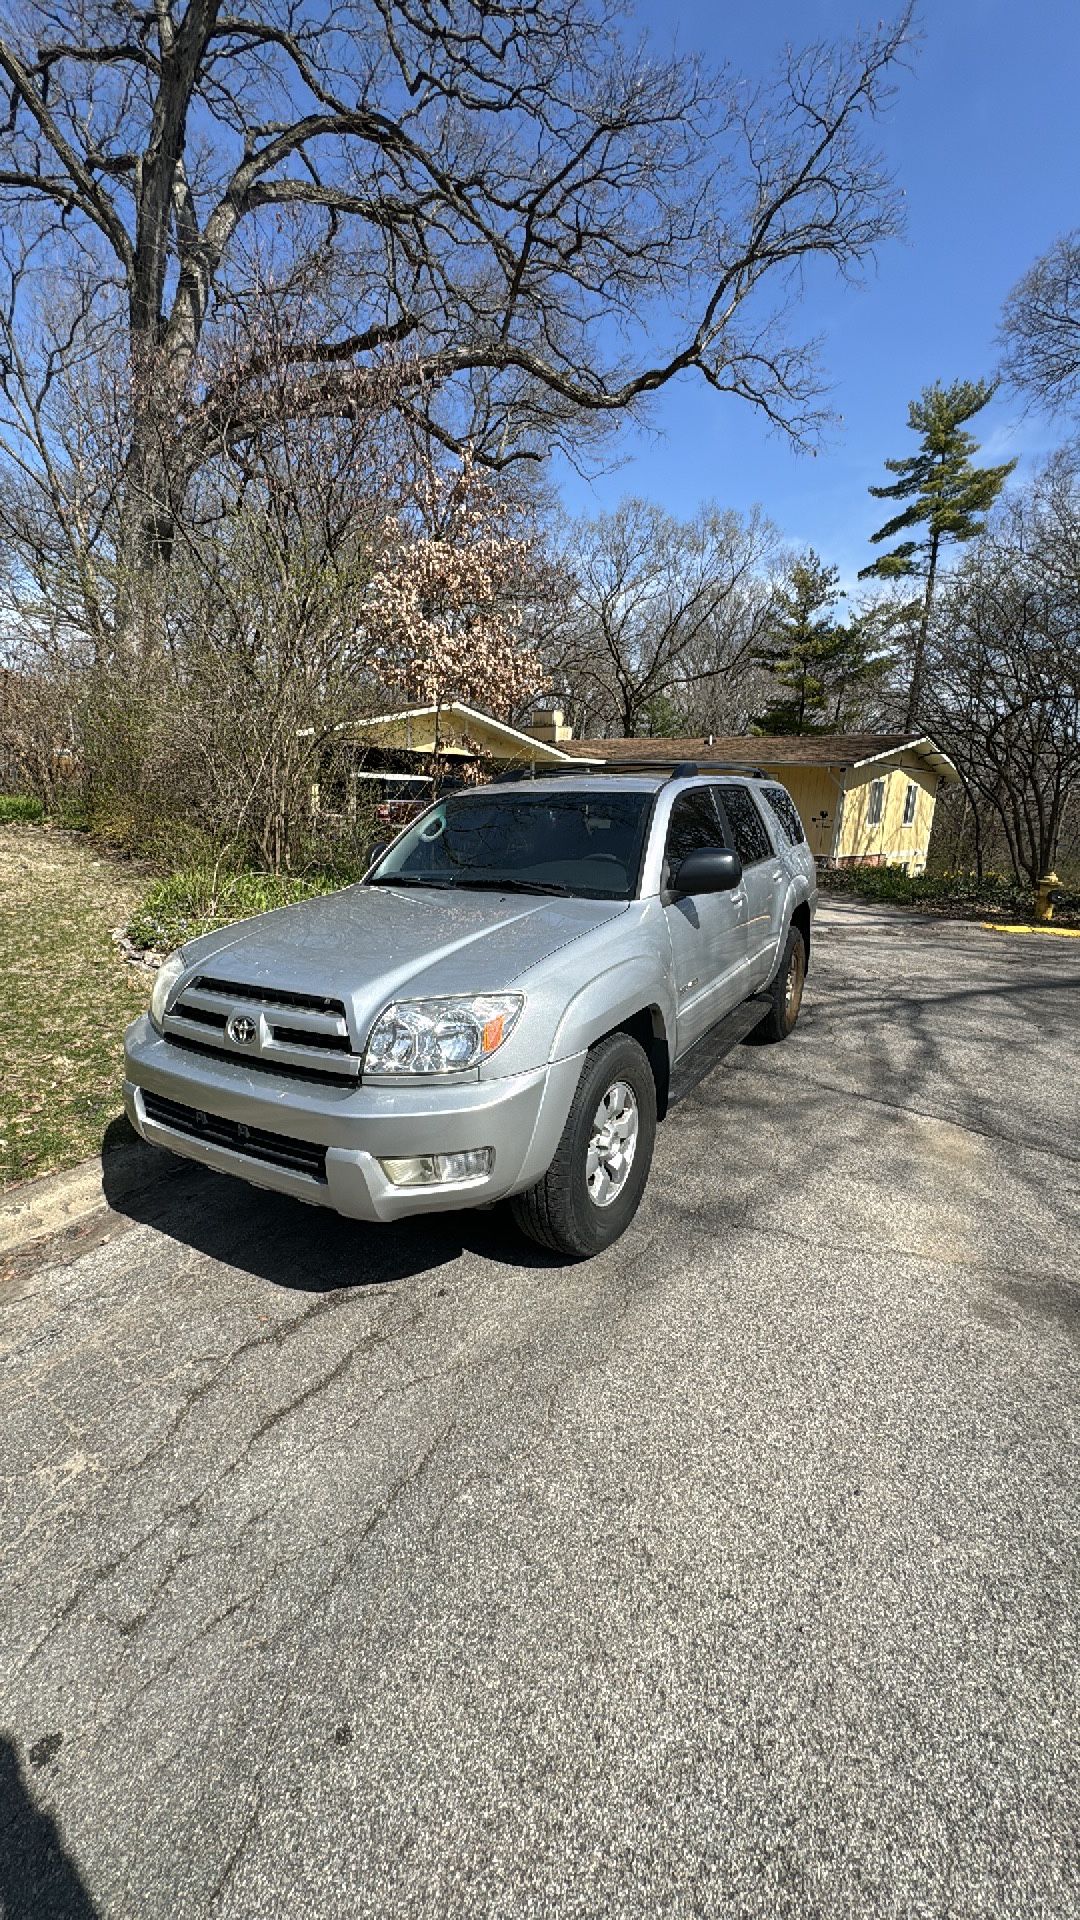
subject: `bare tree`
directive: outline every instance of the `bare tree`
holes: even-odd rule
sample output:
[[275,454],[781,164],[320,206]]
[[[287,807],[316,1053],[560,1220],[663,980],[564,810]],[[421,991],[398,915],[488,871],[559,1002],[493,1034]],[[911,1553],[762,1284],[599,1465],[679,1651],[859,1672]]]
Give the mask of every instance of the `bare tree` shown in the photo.
[[625,41],[615,0],[275,0],[229,12],[217,1],[15,0],[0,45],[6,116],[0,118],[0,216],[9,241],[2,270],[0,365],[9,447],[45,512],[78,489],[48,469],[70,457],[52,414],[61,386],[31,370],[34,419],[26,423],[27,381],[14,361],[60,282],[78,284],[68,331],[54,343],[72,386],[107,354],[122,442],[106,481],[118,627],[130,636],[146,583],[173,551],[176,516],[201,467],[222,443],[255,431],[267,405],[260,297],[300,289],[319,323],[287,332],[292,417],[347,416],[388,354],[407,371],[401,407],[445,443],[499,464],[566,444],[576,455],[613,419],[688,370],[749,402],[797,440],[812,434],[821,409],[812,353],[784,325],[802,270],[816,259],[850,274],[898,224],[895,195],[868,130],[888,96],[909,35],[910,13],[839,50],[821,44],[785,59],[774,84],[761,87]]
[[653,503],[629,499],[614,512],[572,526],[564,557],[565,574],[571,584],[550,653],[554,679],[579,723],[587,713],[592,727],[614,727],[623,737],[703,723],[707,715],[720,725],[745,724],[749,680],[773,595],[768,567],[775,550],[775,532],[759,512],[744,520],[734,512],[706,506],[692,521],[680,522]]
[[[153,599],[158,643],[121,662],[78,623],[48,611],[47,598],[24,578],[9,589],[23,617],[5,650],[21,670],[4,683],[18,709],[22,775],[48,798],[50,761],[59,740],[76,742],[80,792],[94,824],[111,839],[142,849],[181,855],[201,839],[234,860],[249,857],[276,870],[309,851],[313,783],[342,784],[350,722],[436,676],[444,699],[463,692],[485,705],[507,704],[523,675],[533,693],[543,681],[539,667],[517,643],[517,605],[538,580],[529,505],[509,476],[480,471],[418,441],[398,406],[399,386],[392,369],[368,382],[349,419],[294,415],[290,405],[291,362],[266,335],[262,416],[241,437],[225,433],[174,512],[171,564],[159,573]],[[67,518],[39,529],[42,585],[53,567],[61,573]],[[97,566],[80,530],[70,550]]]
[[1016,876],[1033,884],[1053,866],[1070,797],[1080,781],[1080,486],[1075,462],[1063,457],[1053,462],[1026,493],[1011,498],[950,583],[935,624],[926,712],[931,731],[955,761],[976,816],[1000,821]]
[[1080,397],[1080,228],[1061,236],[1031,267],[1009,294],[1003,312],[1000,333],[1003,350],[1001,377],[1036,404],[1050,411],[1069,409]]

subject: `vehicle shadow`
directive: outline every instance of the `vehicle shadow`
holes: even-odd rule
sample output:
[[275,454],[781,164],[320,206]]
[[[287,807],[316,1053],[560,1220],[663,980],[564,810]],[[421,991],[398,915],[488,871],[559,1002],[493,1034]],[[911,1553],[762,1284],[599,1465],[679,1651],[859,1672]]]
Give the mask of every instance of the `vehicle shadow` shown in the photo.
[[390,1284],[449,1266],[467,1252],[501,1265],[542,1271],[567,1264],[522,1237],[505,1207],[444,1213],[383,1226],[354,1221],[199,1166],[133,1139],[125,1121],[117,1120],[107,1129],[102,1149],[103,1191],[113,1212],[156,1231],[216,1261],[240,1269],[275,1286],[314,1294]]
[[7,1920],[99,1920],[99,1910],[89,1894],[53,1817],[38,1808],[24,1778],[17,1746],[9,1734],[0,1734],[0,1911]]

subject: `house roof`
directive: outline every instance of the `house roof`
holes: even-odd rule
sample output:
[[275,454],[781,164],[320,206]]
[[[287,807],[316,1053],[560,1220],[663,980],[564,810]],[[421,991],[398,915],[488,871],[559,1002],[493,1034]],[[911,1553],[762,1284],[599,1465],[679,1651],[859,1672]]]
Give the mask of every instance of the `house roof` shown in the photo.
[[565,755],[618,764],[621,760],[664,767],[690,760],[705,768],[712,764],[730,766],[823,766],[846,768],[903,756],[922,760],[952,785],[958,778],[952,763],[927,736],[898,733],[851,733],[845,734],[785,736],[723,736],[671,739],[653,738],[570,740],[560,743]]
[[[345,724],[343,731],[375,741],[390,739],[403,724],[455,717],[469,734],[478,738],[490,749],[512,761],[525,760],[541,763],[564,763],[572,759],[590,761],[601,757],[591,753],[587,742],[572,743],[577,751],[569,753],[570,742],[553,743],[539,741],[529,734],[464,703],[455,701],[443,703],[438,709],[434,704],[413,706],[396,712],[362,718]],[[443,747],[443,753],[454,750]]]

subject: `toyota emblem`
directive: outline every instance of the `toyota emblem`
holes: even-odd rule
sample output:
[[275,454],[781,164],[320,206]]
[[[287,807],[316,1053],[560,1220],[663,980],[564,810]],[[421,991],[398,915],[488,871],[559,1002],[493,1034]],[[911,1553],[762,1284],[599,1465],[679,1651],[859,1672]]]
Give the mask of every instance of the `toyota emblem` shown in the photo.
[[256,1024],[251,1018],[245,1015],[235,1015],[228,1021],[227,1032],[228,1036],[235,1044],[243,1046],[251,1045],[255,1041],[257,1034]]

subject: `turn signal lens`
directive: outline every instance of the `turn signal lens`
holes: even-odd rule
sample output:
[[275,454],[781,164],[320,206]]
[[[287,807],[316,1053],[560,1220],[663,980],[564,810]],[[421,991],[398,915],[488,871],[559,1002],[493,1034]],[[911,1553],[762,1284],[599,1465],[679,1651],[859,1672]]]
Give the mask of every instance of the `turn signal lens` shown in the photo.
[[495,1051],[502,1042],[506,1015],[500,1013],[485,1023],[482,1032],[482,1054],[487,1055]]

